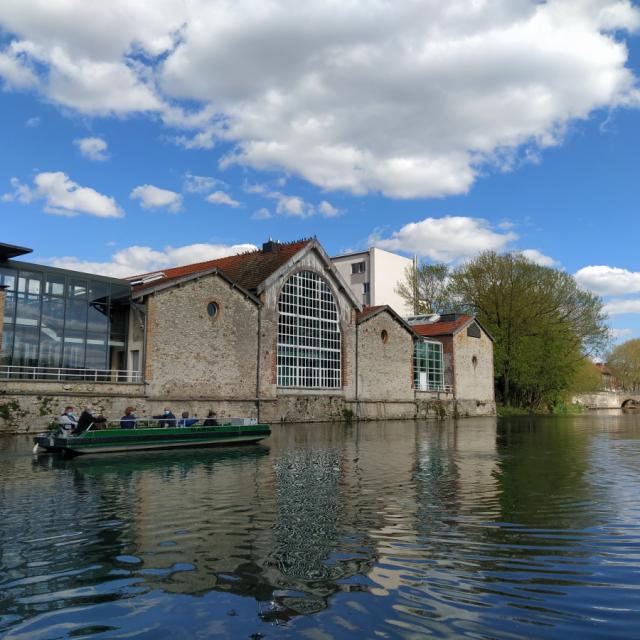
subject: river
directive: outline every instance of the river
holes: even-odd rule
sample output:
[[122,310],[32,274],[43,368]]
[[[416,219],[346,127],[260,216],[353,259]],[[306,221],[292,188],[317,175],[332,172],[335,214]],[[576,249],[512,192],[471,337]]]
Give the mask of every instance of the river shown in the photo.
[[107,454],[64,460],[50,455],[33,458],[28,436],[0,437],[0,637],[7,639],[102,638],[188,639],[333,638],[637,638],[640,620],[640,415],[615,413],[559,417],[482,418],[440,423],[390,422],[276,426],[264,446],[122,455]]

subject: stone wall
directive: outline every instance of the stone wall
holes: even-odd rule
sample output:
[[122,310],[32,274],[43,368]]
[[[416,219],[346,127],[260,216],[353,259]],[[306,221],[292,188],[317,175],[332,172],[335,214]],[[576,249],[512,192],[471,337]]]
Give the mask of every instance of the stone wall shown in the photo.
[[[209,409],[214,409],[222,420],[234,417],[257,417],[257,403],[252,400],[241,401],[230,398],[187,398],[168,401],[164,398],[154,398],[135,393],[133,388],[140,385],[122,385],[128,387],[118,394],[108,395],[96,388],[92,393],[68,391],[63,394],[43,391],[35,393],[14,391],[9,394],[5,388],[0,398],[0,435],[12,433],[34,433],[47,429],[58,417],[67,405],[72,405],[79,411],[88,405],[111,420],[117,420],[123,415],[125,407],[133,406],[138,417],[145,418],[160,414],[168,404],[176,415],[188,410],[191,416],[204,417]],[[260,421],[271,423],[286,422],[322,422],[331,421],[409,419],[441,419],[455,415],[454,401],[450,398],[422,398],[410,401],[364,401],[356,403],[339,395],[325,394],[292,395],[282,395],[276,399],[263,399],[260,403]]]
[[[148,301],[147,332],[146,379],[149,384],[148,395],[152,397],[196,399],[200,397],[217,398],[233,397],[238,400],[256,400],[257,328],[258,308],[256,303],[215,273],[151,295]],[[214,301],[219,309],[213,318],[207,313],[207,305]]]
[[358,325],[358,400],[378,400],[393,401],[406,400],[413,401],[414,397],[412,374],[413,346],[413,335],[386,311],[384,311]]
[[480,330],[480,338],[468,336],[465,328],[456,334],[453,339],[454,347],[454,355],[455,395],[457,400],[471,400],[485,402],[494,402],[494,377],[493,354],[493,343],[484,331]]
[[494,386],[493,343],[486,333],[481,329],[479,338],[467,335],[467,330],[463,329],[453,336],[452,340],[453,352],[454,388],[456,402],[456,415],[460,417],[491,416],[496,414]]
[[0,383],[0,432],[28,432],[41,431],[58,418],[66,406],[71,405],[80,411],[89,405],[110,419],[120,418],[123,414],[126,406],[139,406],[144,396],[144,385],[130,384],[13,380],[0,382]]

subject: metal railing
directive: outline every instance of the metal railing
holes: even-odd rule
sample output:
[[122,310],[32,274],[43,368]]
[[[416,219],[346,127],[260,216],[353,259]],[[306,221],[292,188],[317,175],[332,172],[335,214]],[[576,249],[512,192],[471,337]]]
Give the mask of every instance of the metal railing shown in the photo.
[[414,384],[414,389],[418,391],[428,391],[439,392],[452,393],[453,389],[452,385],[447,385],[427,382],[426,384]]
[[142,372],[129,370],[91,369],[87,368],[59,368],[4,365],[0,367],[0,378],[9,379],[21,379],[55,381],[83,381],[113,383],[143,383]]

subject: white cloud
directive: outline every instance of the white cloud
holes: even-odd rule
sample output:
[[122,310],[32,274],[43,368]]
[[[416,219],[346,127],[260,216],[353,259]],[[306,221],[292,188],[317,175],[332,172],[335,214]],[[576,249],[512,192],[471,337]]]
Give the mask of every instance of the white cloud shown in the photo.
[[255,212],[251,217],[252,219],[257,220],[263,220],[270,219],[273,217],[269,209],[265,208],[261,208]]
[[211,150],[215,145],[215,130],[211,127],[190,136],[184,135],[176,136],[171,139],[176,144],[188,150],[200,149],[201,150]]
[[601,265],[594,265],[581,268],[574,274],[577,281],[581,287],[588,289],[600,295],[622,295],[636,293],[640,292],[640,272],[633,272],[626,269]]
[[604,306],[604,312],[611,316],[626,314],[640,314],[640,299],[611,299]]
[[105,161],[110,157],[107,153],[107,144],[104,139],[96,137],[88,137],[74,140],[74,143],[78,148],[83,156],[93,161]]
[[206,197],[207,202],[215,204],[222,204],[230,206],[234,208],[240,206],[240,202],[239,202],[226,193],[222,191],[215,191],[215,192]]
[[13,43],[6,48],[4,52],[0,51],[0,76],[4,81],[6,87],[12,89],[19,90],[32,89],[38,85],[38,79],[31,67],[28,61],[16,48]]
[[324,200],[318,205],[318,209],[321,214],[326,217],[336,217],[340,215],[341,211],[333,206],[328,201]]
[[488,221],[480,218],[453,216],[447,216],[440,218],[426,218],[421,221],[407,224],[387,238],[382,238],[377,231],[369,237],[368,244],[393,251],[402,251],[419,255],[437,261],[452,262],[473,256],[482,251],[489,250],[500,251],[505,249],[509,243],[519,238],[513,231],[501,233],[492,229]]
[[17,201],[24,204],[27,204],[33,201],[35,195],[29,186],[21,183],[18,178],[12,177],[9,181],[14,191],[3,194],[0,199],[4,202],[10,202]]
[[30,128],[38,128],[41,123],[41,118],[38,116],[34,116],[29,118],[25,121],[25,127]]
[[182,207],[182,196],[178,193],[157,187],[153,185],[146,184],[137,187],[133,189],[130,195],[131,199],[139,199],[141,208],[150,209],[154,209],[167,207],[171,213],[176,213],[180,211]]
[[68,216],[75,216],[81,214],[93,215],[99,217],[123,217],[124,213],[117,204],[114,198],[104,195],[89,187],[83,187],[74,182],[64,172],[43,172],[35,175],[33,188],[20,183],[16,178],[12,178],[11,183],[14,188],[13,192],[2,196],[2,201],[9,201],[16,200],[25,204],[42,198],[45,202],[44,211],[52,214]]
[[[522,255],[530,261],[541,266],[548,267],[555,267],[559,265],[558,261],[542,253],[536,249],[527,249],[520,252]],[[497,226],[500,228],[505,228],[500,225]]]
[[185,176],[183,188],[187,193],[207,193],[212,190],[217,186],[228,186],[223,181],[209,176],[204,176],[194,175],[188,172]]
[[289,195],[278,192],[269,192],[265,196],[277,201],[276,208],[276,213],[280,215],[303,218],[309,217],[315,214],[316,211],[314,206],[308,203],[302,197]]
[[634,330],[630,328],[611,328],[610,331],[612,338],[616,341],[620,341],[625,340],[629,338],[634,334]]
[[237,163],[263,169],[281,169],[327,189],[345,189],[355,193],[380,192],[399,198],[451,195],[467,191],[487,165],[507,170],[539,156],[541,151],[560,142],[571,121],[586,119],[595,110],[637,105],[640,100],[624,37],[640,26],[640,9],[628,0],[497,0],[482,3],[476,0],[371,2],[354,0],[345,3],[237,0],[146,1],[114,0],[107,2],[24,0],[0,3],[0,24],[7,43],[0,51],[0,72],[8,88],[40,91],[47,99],[87,114],[124,114],[140,112],[158,113],[167,126],[188,130],[174,139],[186,148],[211,149],[216,139],[236,145],[221,166]]
[[109,262],[98,262],[88,261],[69,256],[49,258],[47,262],[56,267],[82,271],[117,277],[126,277],[166,268],[215,259],[243,252],[255,250],[255,245],[248,244],[225,245],[221,244],[200,243],[178,247],[167,246],[162,250],[156,250],[147,246],[133,246],[122,249],[113,254]]

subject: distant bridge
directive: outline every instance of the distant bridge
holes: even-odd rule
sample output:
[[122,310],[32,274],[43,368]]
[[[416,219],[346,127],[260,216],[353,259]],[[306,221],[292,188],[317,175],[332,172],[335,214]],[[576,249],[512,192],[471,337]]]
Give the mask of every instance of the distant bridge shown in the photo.
[[606,391],[593,393],[574,395],[573,402],[584,406],[589,409],[607,409],[630,408],[635,407],[640,408],[640,392]]

